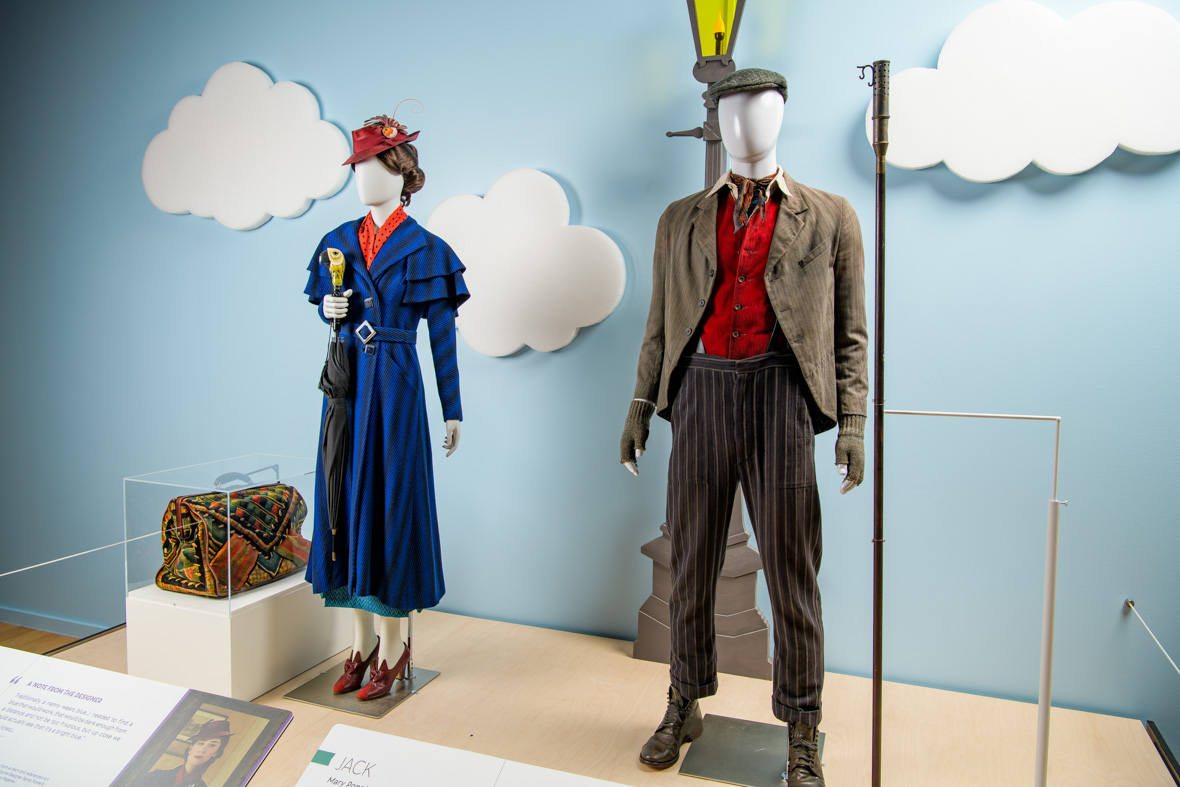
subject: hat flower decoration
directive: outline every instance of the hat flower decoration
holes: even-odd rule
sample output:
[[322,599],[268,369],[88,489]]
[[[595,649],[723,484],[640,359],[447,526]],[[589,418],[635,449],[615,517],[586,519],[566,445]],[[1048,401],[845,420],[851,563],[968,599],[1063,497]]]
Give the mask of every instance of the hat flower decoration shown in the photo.
[[[395,120],[394,116],[378,115],[367,120],[361,128],[352,131],[353,153],[343,164],[351,165],[401,144],[416,140],[420,132],[408,133],[406,126]],[[413,101],[417,99],[404,99]]]
[[388,139],[392,139],[401,134],[408,136],[406,126],[398,122],[391,117],[384,115],[379,115],[365,121],[365,125],[371,125],[379,127],[382,135]]

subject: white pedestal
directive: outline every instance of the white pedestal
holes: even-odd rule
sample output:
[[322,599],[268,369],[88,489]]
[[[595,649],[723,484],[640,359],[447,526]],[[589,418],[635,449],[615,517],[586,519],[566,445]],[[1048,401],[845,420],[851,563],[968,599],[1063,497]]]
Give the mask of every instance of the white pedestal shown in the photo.
[[151,584],[128,593],[126,602],[128,674],[245,700],[252,700],[351,645],[352,622],[347,610],[326,607],[300,573],[234,596],[231,601],[205,598],[165,591]]

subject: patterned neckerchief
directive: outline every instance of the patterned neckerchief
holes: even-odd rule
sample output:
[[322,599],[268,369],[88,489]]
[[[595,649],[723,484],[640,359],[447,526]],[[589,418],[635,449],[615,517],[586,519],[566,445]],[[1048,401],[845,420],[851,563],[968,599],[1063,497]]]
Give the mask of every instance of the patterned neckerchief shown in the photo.
[[371,268],[372,263],[383,245],[397,227],[408,217],[401,205],[386,219],[378,232],[371,212],[367,214],[358,231],[358,238],[367,268]]
[[768,200],[768,189],[777,176],[777,172],[762,179],[756,179],[746,178],[731,172],[731,181],[736,188],[735,207],[733,217],[735,233],[748,222],[755,212],[759,212],[764,218],[766,204]]

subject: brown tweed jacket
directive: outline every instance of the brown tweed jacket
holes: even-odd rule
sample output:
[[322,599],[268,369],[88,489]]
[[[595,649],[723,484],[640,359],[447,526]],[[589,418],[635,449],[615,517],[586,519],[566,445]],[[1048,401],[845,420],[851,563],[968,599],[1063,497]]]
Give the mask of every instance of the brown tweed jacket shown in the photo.
[[[816,434],[831,428],[845,415],[865,415],[868,386],[863,247],[858,219],[847,199],[802,185],[785,175],[789,193],[780,204],[765,273],[768,296],[781,329],[799,363],[814,404]],[[725,195],[704,190],[670,204],[659,221],[655,243],[651,305],[638,363],[635,398],[655,402],[658,415],[668,419],[679,379],[675,367],[683,354],[695,350],[703,317],[717,279],[717,201]]]

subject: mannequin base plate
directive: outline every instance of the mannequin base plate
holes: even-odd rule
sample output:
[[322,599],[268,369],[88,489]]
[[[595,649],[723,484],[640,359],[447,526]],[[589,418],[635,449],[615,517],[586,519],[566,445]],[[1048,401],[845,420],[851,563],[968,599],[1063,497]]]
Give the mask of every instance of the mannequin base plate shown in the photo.
[[411,678],[407,680],[396,680],[389,694],[372,700],[359,700],[354,692],[342,694],[334,694],[332,689],[341,672],[338,665],[284,694],[284,698],[371,718],[381,718],[442,673],[436,671],[415,667]]
[[[690,746],[678,773],[682,775],[748,787],[784,787],[782,776],[788,753],[788,726],[761,723],[708,714],[704,719],[704,733]],[[822,763],[825,734],[819,732],[819,752]]]

